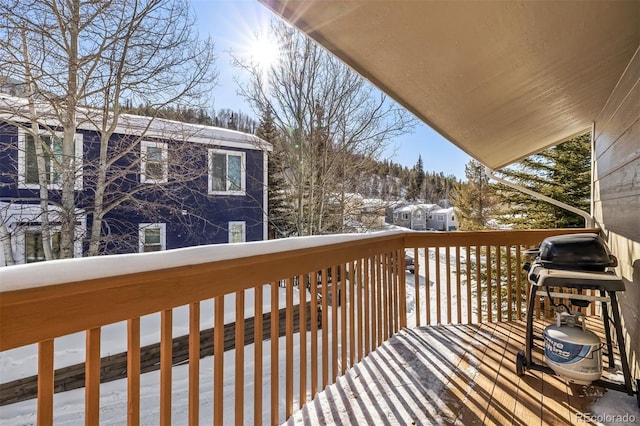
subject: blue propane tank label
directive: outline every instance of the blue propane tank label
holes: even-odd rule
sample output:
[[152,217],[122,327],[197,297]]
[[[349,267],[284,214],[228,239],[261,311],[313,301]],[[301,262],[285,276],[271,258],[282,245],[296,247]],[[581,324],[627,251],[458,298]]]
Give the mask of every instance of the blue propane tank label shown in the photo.
[[587,357],[591,349],[591,345],[581,345],[555,339],[544,333],[545,347],[545,356],[550,360],[556,363],[563,364],[573,364]]

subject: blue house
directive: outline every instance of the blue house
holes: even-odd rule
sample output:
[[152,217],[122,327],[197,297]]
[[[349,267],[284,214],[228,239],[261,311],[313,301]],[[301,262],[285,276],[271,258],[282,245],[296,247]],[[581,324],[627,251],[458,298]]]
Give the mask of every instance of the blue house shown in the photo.
[[[116,129],[106,143],[89,115],[98,113],[86,110],[79,113],[74,157],[76,222],[75,257],[86,256],[96,216],[101,215],[100,228],[99,254],[109,254],[154,251],[198,245],[263,240],[267,238],[267,162],[271,145],[253,135],[226,129],[123,114]],[[44,114],[40,116],[38,134],[41,142],[37,144],[31,124],[4,115],[0,116],[0,260],[0,266],[7,263],[9,246],[15,263],[25,263],[43,260],[41,183],[45,181],[53,256],[59,248],[60,179],[62,171],[57,169],[62,153],[62,128]],[[99,185],[100,156],[108,162],[106,181]],[[104,201],[97,206],[95,201],[102,187]],[[9,102],[4,95],[0,102]]]

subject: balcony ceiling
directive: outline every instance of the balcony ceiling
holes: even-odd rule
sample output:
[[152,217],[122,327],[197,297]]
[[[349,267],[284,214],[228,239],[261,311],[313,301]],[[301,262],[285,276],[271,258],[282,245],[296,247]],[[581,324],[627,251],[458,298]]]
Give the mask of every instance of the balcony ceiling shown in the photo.
[[487,166],[497,169],[569,138],[591,127],[640,43],[640,1],[468,2],[432,1],[372,1],[260,0],[264,4],[305,32],[457,146]]

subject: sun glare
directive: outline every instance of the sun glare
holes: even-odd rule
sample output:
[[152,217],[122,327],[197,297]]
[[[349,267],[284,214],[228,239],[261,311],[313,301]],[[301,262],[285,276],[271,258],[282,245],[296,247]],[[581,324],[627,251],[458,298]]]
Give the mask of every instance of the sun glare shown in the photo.
[[277,43],[266,34],[262,34],[255,37],[250,44],[249,53],[252,62],[253,62],[264,71],[275,65],[279,57],[279,49]]

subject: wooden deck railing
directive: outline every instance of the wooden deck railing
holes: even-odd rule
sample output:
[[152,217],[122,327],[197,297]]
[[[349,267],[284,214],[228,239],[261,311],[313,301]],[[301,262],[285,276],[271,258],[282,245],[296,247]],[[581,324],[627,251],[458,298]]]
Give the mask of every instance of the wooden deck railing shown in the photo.
[[[535,247],[545,236],[585,230],[544,230],[534,231],[444,232],[398,232],[353,236],[322,237],[246,244],[247,256],[119,274],[110,271],[90,278],[74,273],[74,265],[91,263],[99,271],[104,271],[109,258],[80,259],[0,269],[0,352],[38,343],[38,372],[37,424],[53,423],[54,364],[55,338],[81,331],[86,333],[85,424],[99,423],[101,328],[122,321],[127,321],[127,402],[128,424],[135,425],[140,421],[140,375],[141,317],[160,312],[160,383],[158,392],[160,424],[172,424],[173,309],[188,305],[189,351],[188,414],[189,424],[198,424],[200,416],[200,342],[202,302],[213,299],[213,423],[245,423],[250,415],[256,424],[282,422],[301,406],[404,326],[438,323],[497,321],[521,318],[526,289],[521,273],[522,247]],[[270,313],[286,308],[284,341],[275,337],[263,345],[265,305]],[[224,368],[225,323],[235,322],[234,369]],[[47,284],[47,268],[53,271],[65,266],[67,282],[16,290],[22,279]],[[311,300],[310,328],[305,321],[298,324],[302,332],[294,334],[294,300]],[[245,317],[254,317],[255,349],[245,358]],[[414,284],[406,285],[405,252],[412,252],[415,260]],[[143,255],[157,263],[185,253],[172,251]],[[190,254],[220,254],[226,247],[212,246],[188,249]],[[233,377],[233,395],[225,395],[225,378]],[[278,336],[278,315],[271,319],[271,336]],[[252,400],[245,400],[246,383],[252,383]],[[306,303],[300,303],[299,317],[306,318]],[[144,258],[122,257],[128,263]],[[269,392],[263,393],[266,381],[270,382]],[[255,302],[247,308],[249,295]],[[235,312],[230,320],[224,315]],[[415,302],[408,308],[407,299]]]

